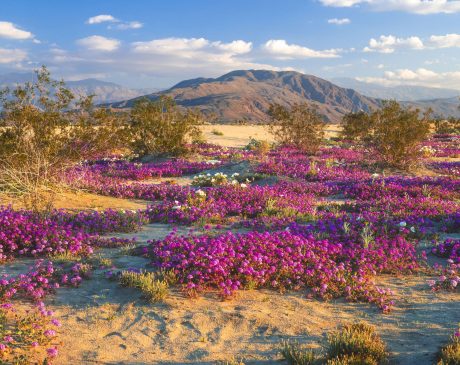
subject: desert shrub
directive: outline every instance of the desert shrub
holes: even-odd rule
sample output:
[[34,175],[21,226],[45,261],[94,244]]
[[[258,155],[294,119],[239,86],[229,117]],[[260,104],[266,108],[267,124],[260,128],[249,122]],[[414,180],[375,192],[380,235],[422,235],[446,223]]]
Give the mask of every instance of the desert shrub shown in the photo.
[[302,346],[297,342],[291,342],[285,341],[282,345],[281,352],[282,357],[287,361],[289,365],[310,365],[314,364],[317,360],[317,356],[311,349],[307,349]]
[[340,133],[340,137],[345,140],[356,141],[361,141],[366,138],[369,134],[372,128],[370,115],[363,111],[355,113],[350,113],[345,115],[342,120],[342,130]]
[[385,343],[381,339],[375,332],[373,327],[364,323],[345,324],[340,330],[328,335],[328,342],[326,350],[328,360],[328,364],[341,365],[350,365],[354,364],[358,365],[376,365],[386,363],[388,355],[386,349]]
[[254,151],[258,153],[258,154],[265,155],[270,151],[271,147],[270,143],[268,141],[264,140],[260,140],[250,137],[250,142],[246,145],[245,149],[250,151]]
[[421,142],[427,138],[430,130],[429,116],[429,112],[425,113],[421,119],[419,109],[411,110],[403,107],[395,101],[389,101],[384,104],[383,108],[371,114],[372,126],[372,133],[369,137],[369,144],[374,147],[382,162],[392,166],[405,169],[413,166],[421,156],[420,147]]
[[223,132],[216,129],[214,129],[210,132],[214,135],[219,136],[223,136],[224,134]]
[[52,80],[47,68],[43,67],[36,72],[37,76],[36,81],[17,86],[14,90],[5,89],[1,93],[0,102],[3,108],[0,120],[0,192],[23,197],[27,206],[36,209],[42,209],[51,205],[53,196],[65,170],[86,159],[94,158],[118,147],[118,143],[122,143],[123,128],[121,118],[105,110],[93,108],[92,97],[76,100],[75,96],[66,88],[64,83]]
[[435,133],[440,134],[459,134],[460,132],[460,119],[457,119],[453,117],[447,118],[449,119],[435,120],[434,123],[435,129]]
[[325,122],[315,108],[307,104],[296,104],[290,109],[284,106],[277,104],[272,104],[269,109],[269,113],[271,117],[271,122],[269,126],[269,130],[274,136],[277,142],[281,144],[293,145],[305,152],[309,154],[314,154],[319,148],[322,142],[324,135]]
[[187,142],[192,141],[198,137],[200,133],[198,125],[202,118],[199,112],[193,110],[181,111],[172,98],[162,96],[157,101],[152,101],[144,98],[137,102],[132,109],[130,116],[130,130],[131,143],[134,153],[143,156],[150,154],[165,154],[180,155],[187,151]]
[[120,276],[120,284],[123,286],[135,288],[139,289],[147,300],[152,303],[162,301],[167,297],[168,293],[169,284],[167,280],[158,276],[151,272],[145,272],[123,271]]
[[460,364],[460,328],[451,337],[450,343],[449,343],[442,348],[440,352],[439,357],[438,365],[456,365]]

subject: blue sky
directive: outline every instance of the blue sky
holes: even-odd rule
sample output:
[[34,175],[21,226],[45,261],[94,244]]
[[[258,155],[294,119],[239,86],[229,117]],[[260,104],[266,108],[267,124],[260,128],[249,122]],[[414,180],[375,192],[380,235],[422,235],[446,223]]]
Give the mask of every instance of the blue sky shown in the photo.
[[166,0],[2,0],[0,6],[0,73],[29,71],[45,63],[56,76],[68,79],[79,79],[93,77],[133,87],[167,87],[183,79],[198,77],[214,77],[235,69],[254,69],[295,70],[326,78],[351,77],[367,82],[375,82],[386,85],[410,84],[460,89],[460,0]]

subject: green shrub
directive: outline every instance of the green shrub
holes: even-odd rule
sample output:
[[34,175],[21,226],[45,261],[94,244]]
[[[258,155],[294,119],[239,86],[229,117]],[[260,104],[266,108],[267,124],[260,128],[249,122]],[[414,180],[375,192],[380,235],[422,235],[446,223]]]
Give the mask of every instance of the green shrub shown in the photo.
[[459,134],[460,132],[460,119],[457,119],[453,117],[451,117],[445,120],[435,120],[434,124],[435,126],[435,132],[439,134]]
[[450,342],[442,348],[440,352],[439,357],[438,365],[460,365],[460,329],[455,332],[455,334],[451,336]]
[[319,148],[324,137],[324,129],[326,125],[321,116],[314,107],[307,104],[296,104],[289,109],[287,107],[277,104],[272,104],[269,109],[269,113],[271,117],[271,122],[269,126],[269,130],[274,136],[276,141],[281,144],[293,145],[309,154],[314,154]]
[[259,154],[262,155],[266,155],[270,150],[271,149],[271,145],[268,141],[264,140],[258,140],[254,138],[250,137],[250,142],[246,145],[245,149],[250,151],[254,151]]
[[312,349],[307,349],[303,347],[297,342],[290,342],[286,341],[282,343],[281,354],[286,361],[291,365],[311,365],[315,363],[317,359],[315,354]]
[[328,342],[326,350],[329,365],[362,364],[377,365],[386,363],[388,355],[386,349],[385,343],[381,339],[375,332],[373,327],[364,323],[345,324],[340,330],[328,335]]
[[152,101],[145,98],[137,102],[132,109],[130,116],[130,126],[129,131],[133,152],[141,156],[152,154],[166,154],[177,155],[182,154],[187,151],[187,142],[199,139],[201,132],[199,127],[202,117],[199,112],[192,110],[183,111],[178,107],[173,99],[169,97],[161,96],[158,100]]
[[369,135],[372,128],[371,125],[371,119],[369,114],[362,111],[355,113],[350,113],[345,115],[342,120],[342,129],[340,133],[340,137],[345,140],[356,141],[362,141]]
[[36,210],[50,208],[63,174],[69,168],[84,160],[101,156],[123,146],[125,133],[122,117],[113,114],[107,110],[94,108],[91,96],[77,100],[70,90],[66,88],[63,82],[54,81],[46,68],[42,67],[37,73],[36,81],[17,86],[14,90],[5,89],[0,92],[0,103],[3,109],[0,118],[0,192],[23,198],[26,206]]
[[129,271],[123,271],[120,276],[120,283],[122,286],[135,288],[139,289],[142,293],[145,299],[152,303],[157,302],[163,301],[167,297],[169,285],[168,281],[164,278],[160,278],[152,272],[140,272],[140,273]]
[[223,132],[216,129],[214,129],[210,132],[214,135],[219,136],[223,136],[224,134]]

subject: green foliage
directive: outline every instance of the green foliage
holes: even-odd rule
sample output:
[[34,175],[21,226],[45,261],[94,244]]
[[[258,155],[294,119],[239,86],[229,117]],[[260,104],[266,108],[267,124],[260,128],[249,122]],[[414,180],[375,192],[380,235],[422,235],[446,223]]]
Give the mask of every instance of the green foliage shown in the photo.
[[0,94],[0,102],[3,108],[0,120],[0,192],[24,197],[27,206],[36,210],[49,207],[53,191],[65,170],[86,159],[97,157],[119,147],[123,142],[123,125],[121,118],[103,109],[94,108],[91,96],[77,100],[70,90],[66,88],[64,83],[52,80],[47,68],[43,67],[36,72],[37,77],[36,81],[17,86],[14,90],[4,89]]
[[295,342],[288,342],[286,341],[282,343],[281,354],[286,361],[287,361],[289,365],[313,365],[316,361],[316,354],[312,350],[302,347],[299,343]]
[[185,153],[187,149],[186,146],[187,142],[199,139],[200,131],[198,126],[203,117],[199,112],[191,110],[181,111],[173,99],[169,97],[161,96],[158,100],[154,101],[143,99],[136,103],[131,112],[130,117],[130,127],[129,131],[133,152],[141,156],[152,154],[166,154],[179,155]]
[[446,120],[435,120],[434,124],[435,126],[435,132],[439,134],[459,134],[460,132],[460,119],[457,119],[453,117],[451,117]]
[[258,140],[250,136],[250,140],[245,149],[250,151],[254,151],[261,155],[265,155],[270,151],[271,147],[270,143],[268,141],[264,140]]
[[143,295],[148,301],[153,303],[163,301],[167,297],[168,293],[169,283],[165,277],[158,276],[151,272],[140,272],[140,273],[128,271],[122,271],[120,278],[120,284],[123,286],[135,288],[139,289]]
[[455,334],[451,336],[451,341],[440,350],[438,365],[460,365],[460,330],[457,330]]
[[350,113],[345,115],[342,120],[342,130],[340,133],[340,137],[345,140],[356,141],[360,141],[366,138],[369,134],[372,129],[370,115],[362,111],[355,113]]
[[364,323],[345,324],[341,330],[332,333],[328,335],[328,342],[326,350],[329,365],[377,365],[386,363],[388,355],[385,344],[375,332],[373,327]]
[[322,118],[315,108],[307,104],[296,104],[290,109],[278,104],[272,104],[269,109],[269,113],[272,119],[269,127],[270,131],[274,136],[277,142],[282,144],[293,145],[309,154],[314,154],[319,148],[324,137],[324,133],[325,123]]
[[426,112],[421,118],[419,109],[412,110],[402,107],[397,101],[386,101],[381,109],[373,112],[369,115],[362,113],[352,113],[345,116],[343,120],[343,125],[342,138],[357,141],[361,141],[368,147],[376,152],[379,160],[386,165],[403,169],[409,169],[415,166],[422,155],[420,148],[420,143],[428,137],[430,130],[430,125],[429,116],[431,111]]

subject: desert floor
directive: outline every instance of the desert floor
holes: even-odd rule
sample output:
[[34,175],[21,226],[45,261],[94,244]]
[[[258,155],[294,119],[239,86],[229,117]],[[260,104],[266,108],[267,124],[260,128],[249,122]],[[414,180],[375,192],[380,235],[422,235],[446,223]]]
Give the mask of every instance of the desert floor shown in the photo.
[[[282,340],[297,340],[317,348],[325,343],[327,332],[346,322],[362,320],[375,325],[379,333],[388,344],[392,363],[404,365],[432,364],[439,348],[458,325],[460,318],[460,293],[434,293],[427,289],[428,276],[384,277],[380,283],[396,291],[396,309],[386,316],[371,304],[345,302],[341,300],[326,302],[308,298],[301,292],[280,293],[266,290],[242,291],[232,300],[221,301],[214,292],[198,298],[189,298],[174,289],[166,302],[159,304],[147,304],[136,290],[121,287],[116,283],[106,279],[103,270],[95,270],[90,280],[84,280],[79,288],[62,288],[47,300],[48,307],[55,311],[63,325],[59,331],[61,344],[56,364],[65,365],[76,364],[215,364],[218,360],[243,359],[246,364],[272,364],[280,361],[279,347]],[[240,147],[246,144],[251,136],[260,139],[270,139],[264,126],[204,126],[205,135],[210,143]],[[85,193],[69,194],[58,198],[58,207],[74,209],[111,207],[125,209],[143,208],[147,202],[109,198]],[[100,250],[97,255],[111,259],[117,268],[146,268],[148,259],[128,255],[125,248]],[[124,237],[137,237],[138,245],[145,245],[147,240],[160,239],[169,233],[173,227],[163,224],[150,224],[138,233],[117,235]],[[25,271],[31,261],[19,260],[1,267],[2,272],[16,273]],[[328,133],[337,133],[337,126],[331,126]],[[223,132],[222,136],[212,134],[213,129]],[[179,228],[179,232],[187,233],[187,228]]]

